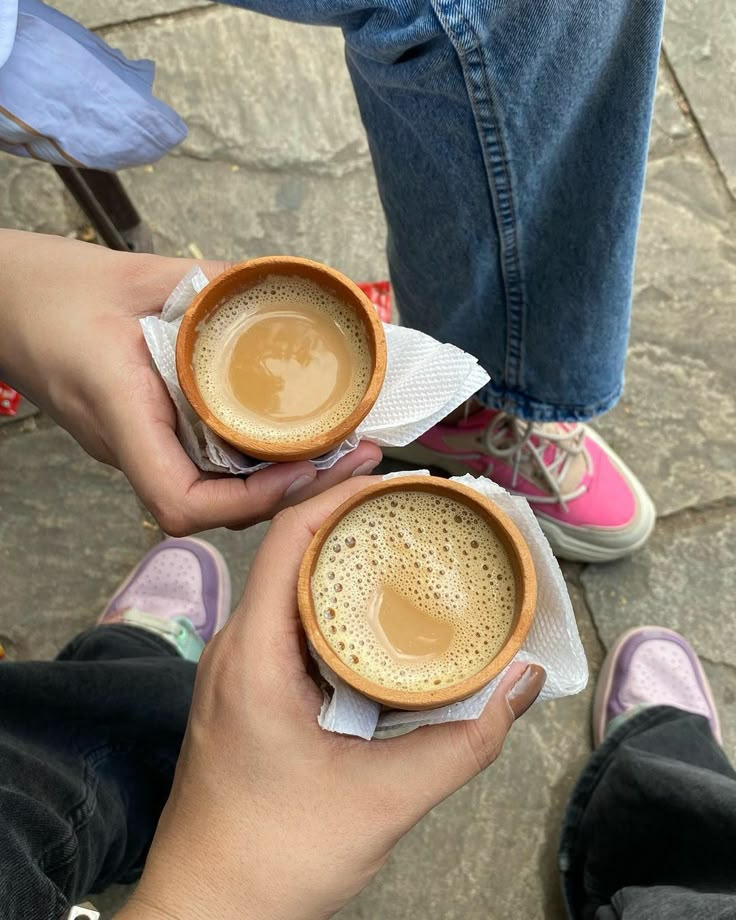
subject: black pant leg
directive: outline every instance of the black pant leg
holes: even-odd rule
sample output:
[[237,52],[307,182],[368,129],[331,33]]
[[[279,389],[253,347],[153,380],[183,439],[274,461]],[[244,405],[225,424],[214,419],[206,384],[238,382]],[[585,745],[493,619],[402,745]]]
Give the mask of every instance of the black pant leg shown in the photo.
[[736,775],[704,718],[669,707],[651,707],[623,723],[594,754],[580,778],[569,803],[560,846],[560,865],[568,910],[573,920],[650,920],[696,920],[721,917],[736,918],[736,874],[732,857],[736,847]]
[[75,638],[53,662],[0,663],[0,919],[26,917],[36,920],[56,920],[86,893],[103,889],[111,883],[133,881],[140,873],[162,809],[167,798],[188,715],[196,666],[182,659],[168,642],[133,627],[116,625],[92,629]]

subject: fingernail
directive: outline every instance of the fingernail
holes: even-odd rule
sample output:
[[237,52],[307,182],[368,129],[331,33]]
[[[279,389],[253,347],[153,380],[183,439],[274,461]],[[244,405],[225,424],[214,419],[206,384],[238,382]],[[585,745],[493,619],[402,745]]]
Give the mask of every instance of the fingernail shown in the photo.
[[539,666],[530,664],[506,694],[506,700],[511,710],[515,720],[520,718],[531,706],[537,698],[543,687],[546,679],[546,672]]
[[353,477],[370,474],[376,467],[379,464],[380,460],[370,460],[365,462],[355,469],[351,475]]
[[297,492],[313,482],[314,477],[306,474],[296,478],[289,486],[284,493],[284,497],[287,497]]

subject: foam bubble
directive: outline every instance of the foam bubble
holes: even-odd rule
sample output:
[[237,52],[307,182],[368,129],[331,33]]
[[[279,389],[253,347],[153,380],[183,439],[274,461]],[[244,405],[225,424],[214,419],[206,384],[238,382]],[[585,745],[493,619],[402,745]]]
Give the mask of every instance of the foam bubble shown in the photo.
[[[293,276],[273,275],[221,304],[197,330],[198,334],[193,353],[192,367],[199,392],[210,410],[225,425],[244,436],[276,443],[298,442],[331,430],[354,410],[364,395],[369,384],[373,366],[366,334],[360,319],[350,311],[340,299],[313,281]],[[288,310],[293,308],[317,312],[337,325],[345,338],[351,361],[349,386],[342,397],[329,406],[328,410],[316,417],[281,423],[250,413],[234,395],[228,382],[230,358],[239,336],[242,325],[256,313],[268,310]]]
[[[502,543],[480,514],[450,498],[410,489],[370,498],[344,516],[325,542],[310,584],[319,626],[328,644],[350,669],[385,688],[408,691],[422,691],[452,685],[482,669],[504,646],[514,621],[516,602],[515,573]],[[444,654],[408,661],[396,661],[378,636],[367,615],[372,596],[385,585],[434,618],[453,625],[452,639]],[[342,640],[352,644],[359,652],[340,647]],[[342,586],[342,592],[335,592],[335,582]]]

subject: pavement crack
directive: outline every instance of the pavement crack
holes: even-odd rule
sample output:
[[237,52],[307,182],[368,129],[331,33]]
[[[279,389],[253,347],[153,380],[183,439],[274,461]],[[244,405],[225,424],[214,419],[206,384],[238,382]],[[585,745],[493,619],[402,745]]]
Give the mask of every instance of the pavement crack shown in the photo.
[[90,30],[103,36],[111,31],[123,27],[133,26],[165,20],[194,18],[217,8],[217,3],[209,3],[203,6],[195,6],[169,11],[162,11],[127,19],[99,24]]
[[[608,648],[603,640],[591,606],[588,597],[582,575],[589,566],[583,563],[575,563],[565,562],[562,568],[565,581],[575,587],[579,601],[578,608],[582,607],[582,611],[587,617],[590,623],[601,653],[604,657]],[[576,611],[576,621],[579,619]]]
[[701,504],[686,506],[658,516],[656,525],[676,523],[680,519],[686,519],[707,515],[727,516],[736,509],[736,495],[726,495]]
[[170,154],[171,158],[206,163],[217,163],[238,171],[276,175],[281,174],[288,178],[318,178],[341,179],[354,174],[372,170],[371,161],[367,151],[363,154],[357,154],[351,159],[344,157],[345,147],[337,152],[310,162],[300,161],[277,162],[266,157],[250,159],[246,157],[237,155],[236,151],[231,149],[223,149],[205,153],[190,149],[183,149]]
[[589,564],[583,564],[578,569],[577,574],[577,585],[583,605],[591,624],[592,629],[601,651],[604,657],[608,650],[608,647],[602,637],[593,608],[590,602],[585,582],[582,577],[585,571],[589,568]]
[[731,204],[736,205],[736,198],[729,185],[728,180],[713,149],[710,144],[705,131],[693,107],[670,59],[665,46],[663,45],[661,55],[662,72],[671,83],[676,94],[678,105],[686,118],[690,121],[706,153],[709,160],[716,171],[723,188]]

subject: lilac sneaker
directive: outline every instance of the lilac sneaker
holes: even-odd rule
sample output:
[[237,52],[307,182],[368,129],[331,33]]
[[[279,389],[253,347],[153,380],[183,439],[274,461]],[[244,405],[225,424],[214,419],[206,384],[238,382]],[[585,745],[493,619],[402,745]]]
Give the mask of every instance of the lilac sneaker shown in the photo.
[[224,559],[217,549],[204,541],[193,538],[170,538],[161,542],[147,553],[116,591],[98,620],[99,625],[121,623],[142,628],[160,635],[175,645],[182,656],[197,661],[205,644],[225,623],[230,613],[231,590],[229,573]]
[[667,705],[707,717],[717,742],[722,743],[719,720],[709,683],[695,652],[683,637],[669,629],[651,626],[644,626],[629,631],[622,635],[606,656],[597,684],[593,713],[593,730],[595,747],[602,743],[611,723],[648,706]]

